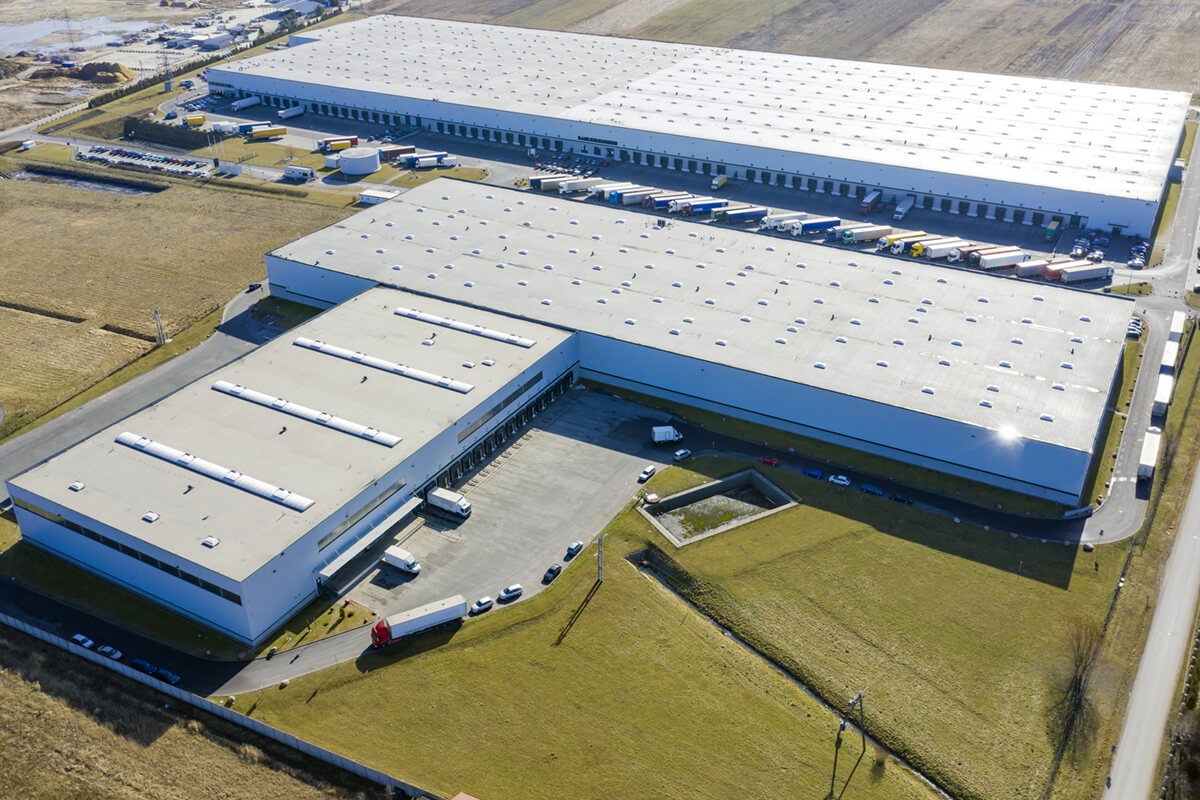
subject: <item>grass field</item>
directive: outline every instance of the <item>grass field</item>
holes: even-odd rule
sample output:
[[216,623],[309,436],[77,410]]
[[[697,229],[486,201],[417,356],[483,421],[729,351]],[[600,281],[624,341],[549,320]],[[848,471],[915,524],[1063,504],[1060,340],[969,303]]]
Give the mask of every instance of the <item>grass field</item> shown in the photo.
[[105,798],[111,800],[175,800],[182,797],[256,800],[285,797],[294,800],[384,800],[379,788],[331,769],[220,720],[196,712],[134,682],[115,678],[107,671],[3,627],[0,638],[0,796],[25,800],[62,800],[66,798]]
[[1150,283],[1143,281],[1130,283],[1113,285],[1103,289],[1104,293],[1120,294],[1130,296],[1144,296],[1153,293],[1153,288]]
[[[735,644],[657,584],[618,557],[639,520],[626,513],[611,528],[604,583],[594,590],[594,547],[584,551],[549,590],[510,609],[498,609],[450,634],[434,634],[289,683],[287,688],[238,697],[235,707],[293,732],[447,796],[463,790],[477,796],[592,800],[599,797],[692,798],[703,797],[822,798],[830,787],[837,720],[786,679]],[[934,797],[931,791],[895,763],[875,768],[871,751],[851,778],[845,798],[892,800]],[[840,791],[860,750],[858,739],[848,738],[842,749],[837,787]],[[404,703],[403,719],[380,711],[381,698],[412,697],[420,701]]]
[[[263,278],[263,252],[346,216],[351,211],[275,198],[178,185],[153,195],[139,196],[20,181],[6,181],[0,197],[0,225],[6,232],[4,247],[0,247],[0,278],[6,287],[3,299],[11,307],[0,309],[0,340],[10,345],[0,376],[0,405],[11,415],[0,430],[4,435],[53,408],[153,347],[154,309],[158,307],[168,336],[184,330],[224,303],[248,283]],[[0,171],[15,170],[23,162],[0,157]],[[28,310],[12,310],[14,303]]]

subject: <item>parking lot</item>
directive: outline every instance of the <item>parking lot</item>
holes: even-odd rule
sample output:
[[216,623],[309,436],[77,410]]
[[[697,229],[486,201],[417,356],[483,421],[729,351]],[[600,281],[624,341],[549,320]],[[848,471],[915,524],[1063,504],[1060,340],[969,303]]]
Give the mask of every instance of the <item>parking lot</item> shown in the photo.
[[[539,415],[519,437],[459,488],[472,503],[472,515],[462,522],[431,515],[401,543],[423,566],[416,578],[389,566],[378,566],[367,573],[347,596],[386,615],[460,593],[471,602],[485,595],[494,597],[508,584],[522,583],[526,598],[542,588],[541,577],[552,563],[563,563],[567,546],[576,539],[589,543],[638,490],[637,476],[644,465],[670,463],[672,448],[656,448],[650,444],[649,428],[661,416],[639,405],[603,393],[575,388]],[[584,550],[577,568],[595,569],[594,550]]]

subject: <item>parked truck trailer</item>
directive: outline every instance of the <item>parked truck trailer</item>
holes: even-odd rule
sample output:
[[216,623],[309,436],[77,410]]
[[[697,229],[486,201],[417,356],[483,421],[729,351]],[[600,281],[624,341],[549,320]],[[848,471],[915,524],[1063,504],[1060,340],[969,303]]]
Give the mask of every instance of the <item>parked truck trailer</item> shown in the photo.
[[916,200],[915,196],[910,194],[905,196],[897,205],[892,218],[897,221],[903,220],[915,204]]
[[793,222],[806,219],[808,214],[802,212],[784,212],[786,213],[769,214],[762,218],[759,223],[760,230],[766,229],[775,230],[784,230]]
[[1073,283],[1111,278],[1113,274],[1113,268],[1104,264],[1091,264],[1086,266],[1082,265],[1064,267],[1061,271],[1060,280],[1064,283]]
[[646,205],[657,210],[665,210],[669,208],[671,203],[684,200],[693,197],[690,193],[682,192],[672,194],[670,193],[653,196],[646,201]]
[[793,236],[802,236],[821,233],[825,233],[828,230],[836,228],[841,222],[841,218],[831,217],[817,217],[817,218],[798,220],[792,223],[789,230]]
[[305,113],[305,109],[303,105],[295,105],[277,112],[278,119],[283,120],[297,117]]
[[1153,478],[1161,446],[1161,429],[1157,427],[1150,427],[1146,433],[1141,453],[1137,476],[1139,480],[1149,480]]
[[945,257],[953,249],[971,245],[970,241],[952,237],[946,237],[931,241],[915,242],[911,251],[912,256],[933,259]]
[[564,195],[587,191],[593,186],[608,182],[604,178],[592,177],[590,178],[576,178],[572,180],[561,183],[558,188],[559,193]]
[[915,239],[905,238],[894,241],[888,250],[895,255],[912,254],[914,247],[922,246],[926,243],[944,238],[938,235],[928,235]]
[[261,102],[260,98],[256,96],[251,96],[234,101],[232,105],[232,110],[237,111],[254,106]]
[[471,503],[461,494],[442,487],[435,487],[427,493],[426,499],[428,507],[465,519],[471,515]]
[[976,244],[968,246],[952,249],[947,256],[948,263],[968,263],[970,255],[975,252],[982,250],[990,250],[995,246],[988,244]]
[[377,648],[401,641],[407,637],[460,620],[468,614],[468,604],[461,595],[454,595],[445,599],[386,617],[375,625],[371,631],[372,646]]
[[718,215],[722,221],[731,224],[739,224],[758,221],[766,216],[768,209],[762,206],[744,206],[734,209],[722,209]]
[[882,201],[882,192],[879,190],[872,190],[865,195],[860,204],[859,211],[859,215],[867,215],[878,207]]
[[250,131],[250,135],[253,140],[262,140],[280,137],[286,134],[287,128],[282,126],[271,125],[269,126],[255,128]]
[[877,250],[881,251],[888,250],[898,242],[915,241],[926,238],[929,234],[924,231],[919,231],[897,232],[893,230],[887,234],[877,239]]
[[867,241],[877,240],[881,237],[889,235],[893,229],[889,226],[885,225],[872,225],[865,227],[861,227],[842,231],[840,241],[844,244],[850,244]]

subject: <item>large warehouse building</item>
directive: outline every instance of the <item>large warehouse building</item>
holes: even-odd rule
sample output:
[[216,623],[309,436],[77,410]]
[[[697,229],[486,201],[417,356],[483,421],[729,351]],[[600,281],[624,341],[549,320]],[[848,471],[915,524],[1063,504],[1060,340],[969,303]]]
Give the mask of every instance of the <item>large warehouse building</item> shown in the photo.
[[581,376],[1040,497],[1074,504],[1082,490],[1120,364],[1131,303],[1125,299],[690,222],[660,225],[661,218],[621,208],[440,178],[267,254],[272,295],[330,309],[302,326],[8,482],[26,540],[243,641],[258,642],[311,599],[323,581],[416,507],[431,484],[456,480]]
[[259,97],[272,108],[303,105],[308,112],[395,126],[419,126],[437,132],[702,173],[720,174],[846,197],[882,187],[890,199],[914,193],[920,207],[1036,225],[1055,219],[1072,227],[1092,226],[1148,236],[1158,210],[1191,98],[1187,93],[705,47],[405,17],[376,16],[295,36],[286,50],[208,68],[212,91]]

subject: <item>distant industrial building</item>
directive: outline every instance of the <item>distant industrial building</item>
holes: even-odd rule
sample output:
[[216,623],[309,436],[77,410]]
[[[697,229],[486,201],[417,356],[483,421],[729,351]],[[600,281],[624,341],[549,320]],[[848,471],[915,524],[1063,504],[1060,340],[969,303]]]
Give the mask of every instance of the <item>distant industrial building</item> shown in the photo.
[[441,178],[268,253],[266,258],[272,295],[331,309],[253,352],[7,482],[24,540],[241,641],[257,643],[312,599],[321,586],[421,503],[429,487],[456,482],[581,376],[1038,497],[1074,504],[1083,489],[1121,362],[1130,300],[689,222],[660,226],[658,217],[616,207]]
[[432,131],[553,151],[579,153],[685,171],[716,174],[855,198],[880,187],[890,201],[913,193],[919,207],[1035,225],[1058,219],[1064,226],[1109,228],[1147,236],[1151,231],[1179,142],[1190,98],[1187,93],[643,41],[438,20],[383,15],[292,36],[286,50],[208,68],[211,90],[261,98],[272,107],[303,105],[309,112],[396,126],[421,126]]

